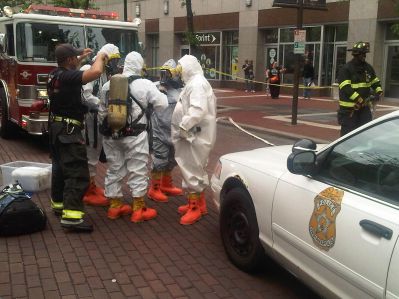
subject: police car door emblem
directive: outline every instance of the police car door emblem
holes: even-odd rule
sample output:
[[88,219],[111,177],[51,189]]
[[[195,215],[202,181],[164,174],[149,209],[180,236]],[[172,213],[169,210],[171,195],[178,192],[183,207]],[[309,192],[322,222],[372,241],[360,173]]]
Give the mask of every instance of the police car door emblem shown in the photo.
[[333,187],[329,187],[318,194],[314,200],[314,209],[309,224],[309,232],[315,245],[321,249],[327,251],[334,246],[336,238],[336,228],[335,221],[337,216],[341,209],[341,204],[344,193],[344,191],[337,189]]

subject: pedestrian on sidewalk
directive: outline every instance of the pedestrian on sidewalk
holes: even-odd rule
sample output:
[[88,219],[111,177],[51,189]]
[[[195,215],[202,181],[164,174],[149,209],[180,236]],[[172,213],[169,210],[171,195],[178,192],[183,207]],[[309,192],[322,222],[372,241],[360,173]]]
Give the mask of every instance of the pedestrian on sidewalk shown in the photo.
[[245,62],[242,68],[244,72],[245,84],[245,92],[251,91],[250,90],[250,81],[249,83],[250,77],[250,68],[249,61],[247,60],[245,60]]
[[269,84],[270,92],[272,99],[278,99],[279,97],[280,92],[281,74],[285,72],[285,69],[279,66],[277,62],[274,62],[271,67],[271,68],[266,71],[267,75],[265,76],[269,78]]
[[84,219],[84,207],[82,199],[89,186],[90,178],[86,147],[82,133],[84,117],[86,108],[82,102],[81,91],[83,85],[95,80],[101,76],[110,54],[106,49],[101,48],[92,66],[84,71],[78,70],[81,61],[93,52],[90,48],[78,49],[69,44],[59,44],[55,50],[55,54],[58,66],[55,70],[50,73],[47,88],[50,101],[49,134],[50,151],[52,162],[51,197],[51,207],[56,214],[62,214],[60,222],[62,227],[74,231],[85,231],[92,232],[93,226]]
[[[108,81],[108,77],[118,73],[118,64],[120,57],[119,48],[111,43],[103,46],[109,50],[110,55],[103,73],[98,79],[82,86],[82,103],[86,106],[88,111],[85,115],[85,134],[84,134],[87,152],[90,176],[90,182],[89,187],[83,198],[83,202],[88,205],[97,206],[107,206],[110,204],[104,195],[104,189],[96,185],[95,180],[97,173],[97,165],[101,154],[102,146],[102,136],[99,132],[98,116],[98,112],[100,101],[99,96],[102,86]],[[87,63],[79,69],[83,71],[90,69],[92,63]]]
[[175,72],[177,64],[174,59],[168,59],[161,68],[160,73],[160,80],[157,87],[161,89],[166,89],[168,101],[168,106],[164,111],[160,112],[154,111],[151,116],[153,139],[151,176],[150,181],[150,187],[147,194],[148,198],[158,202],[168,202],[168,195],[177,196],[183,194],[183,190],[173,185],[172,172],[177,164],[175,158],[175,152],[171,138],[171,123],[172,115],[181,92],[183,85],[180,76]]
[[310,100],[311,90],[310,88],[314,80],[314,69],[312,61],[310,59],[306,58],[305,60],[305,64],[304,64],[302,76],[303,76],[303,83],[304,87],[303,94],[304,99]]
[[371,106],[372,104],[371,89],[374,91],[378,98],[380,98],[383,92],[379,78],[376,75],[372,66],[366,62],[366,55],[369,51],[369,43],[360,41],[354,44],[353,48],[348,50],[352,52],[353,59],[343,66],[338,76],[339,90],[339,99],[338,122],[341,126],[340,136],[342,136],[372,120]]
[[209,184],[209,180],[206,168],[210,153],[215,143],[216,137],[216,99],[211,86],[204,76],[203,71],[196,57],[191,55],[185,55],[178,61],[182,71],[182,79],[185,84],[172,116],[172,141],[175,147],[175,157],[181,171],[183,178],[183,187],[186,191],[188,204],[179,207],[178,210],[183,215],[180,220],[180,224],[185,225],[189,225],[194,223],[207,213],[205,194],[205,189]]
[[[102,93],[99,114],[103,136],[103,146],[107,159],[108,167],[105,179],[105,195],[111,202],[106,216],[110,219],[116,219],[123,215],[131,215],[130,221],[135,223],[150,220],[157,216],[157,211],[146,206],[145,198],[148,185],[148,170],[147,165],[149,158],[148,121],[149,123],[148,109],[151,104],[155,111],[163,111],[168,105],[167,96],[158,89],[154,83],[147,79],[142,78],[144,61],[140,53],[132,51],[126,56],[122,75],[128,78],[128,102],[126,106],[126,121],[124,126],[115,133],[108,124],[109,104],[118,105],[119,99],[111,99],[110,80],[105,84]],[[126,176],[132,198],[131,207],[123,202],[122,184]]]
[[249,60],[249,88],[250,92],[255,93],[254,84],[255,75],[254,72],[253,61],[251,60]]

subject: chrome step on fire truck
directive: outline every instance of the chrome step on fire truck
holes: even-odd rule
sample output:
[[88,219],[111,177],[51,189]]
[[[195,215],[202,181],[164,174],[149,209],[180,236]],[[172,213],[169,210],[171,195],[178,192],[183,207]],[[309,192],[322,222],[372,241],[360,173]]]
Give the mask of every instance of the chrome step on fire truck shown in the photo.
[[0,129],[0,137],[5,138],[11,137],[15,132],[15,125],[34,135],[41,135],[47,132],[48,111],[49,103],[46,87],[49,72],[56,67],[55,46],[61,43],[69,43],[78,48],[92,48],[95,54],[105,43],[113,43],[119,47],[122,58],[132,51],[139,51],[138,33],[139,19],[129,22],[117,21],[118,15],[113,12],[64,8],[45,5],[31,5],[26,12],[14,14],[9,6],[0,11]]

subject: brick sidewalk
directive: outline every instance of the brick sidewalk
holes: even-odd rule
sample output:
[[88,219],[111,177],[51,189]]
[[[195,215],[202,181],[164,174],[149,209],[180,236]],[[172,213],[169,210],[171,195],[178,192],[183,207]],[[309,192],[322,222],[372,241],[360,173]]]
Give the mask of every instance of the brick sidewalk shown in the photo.
[[[45,209],[49,219],[47,229],[38,233],[16,237],[0,238],[0,299],[17,298],[196,298],[318,298],[313,293],[280,267],[270,263],[261,274],[252,276],[240,271],[231,264],[224,251],[219,235],[218,216],[216,208],[208,201],[209,214],[193,226],[183,226],[178,223],[179,218],[177,207],[186,201],[181,197],[172,198],[168,204],[148,202],[149,206],[156,207],[159,215],[155,220],[138,224],[131,223],[127,217],[113,221],[106,219],[106,208],[94,207],[87,207],[87,215],[95,225],[95,231],[91,234],[65,233],[60,227],[59,220],[50,210],[50,194],[48,190],[33,194],[33,200]],[[15,140],[0,140],[0,165],[15,160],[50,163],[46,147],[38,140],[23,135]],[[230,134],[220,134],[208,168],[210,174],[220,154],[230,150],[237,142],[241,145],[235,148],[245,149],[248,144],[252,146],[263,146],[238,131],[230,128]],[[98,168],[99,172],[98,183],[102,185],[106,167],[101,163]],[[176,169],[174,176],[176,182],[180,182],[180,173]],[[129,198],[129,191],[124,188],[125,197]]]
[[[65,233],[60,227],[58,218],[51,212],[49,204],[50,194],[48,190],[34,194],[32,199],[45,209],[49,219],[47,229],[39,233],[18,237],[0,238],[0,298],[218,298],[318,298],[314,294],[285,271],[273,264],[263,273],[252,276],[238,270],[229,262],[223,249],[219,234],[217,209],[209,202],[209,214],[193,226],[183,226],[178,223],[179,215],[175,209],[186,201],[181,197],[174,198],[167,204],[149,202],[149,206],[155,206],[160,214],[156,220],[133,225],[127,217],[113,221],[106,219],[106,208],[88,207],[87,212],[96,229],[92,234]],[[255,94],[226,90],[217,92],[219,116],[230,116],[238,123],[264,131],[298,137],[304,136],[326,140],[335,139],[338,135],[335,119],[336,102],[324,99],[299,102],[298,125],[290,125],[291,99],[283,96],[278,100],[272,100],[259,92]],[[0,164],[21,160],[51,163],[44,142],[31,137],[22,135],[13,140],[0,140]],[[209,174],[220,155],[232,149],[244,151],[246,146],[265,146],[261,143],[232,128],[228,135],[219,134],[208,169]],[[106,165],[99,164],[98,184],[102,185]],[[177,169],[173,176],[178,183],[181,178]],[[129,199],[129,192],[125,186],[124,193]],[[380,110],[379,114],[388,112]]]
[[[237,123],[245,127],[256,129],[275,134],[298,138],[309,138],[321,143],[328,143],[338,138],[340,127],[337,123],[336,114],[338,107],[338,102],[328,98],[314,98],[310,100],[304,100],[300,98],[298,101],[297,120],[297,125],[291,125],[292,107],[292,96],[286,95],[280,95],[280,99],[272,99],[263,92],[258,92],[249,94],[242,91],[232,90],[216,90],[219,111],[218,116],[223,117],[229,116]],[[382,101],[378,104],[376,116],[378,117],[395,110],[399,109],[399,103],[391,103]]]

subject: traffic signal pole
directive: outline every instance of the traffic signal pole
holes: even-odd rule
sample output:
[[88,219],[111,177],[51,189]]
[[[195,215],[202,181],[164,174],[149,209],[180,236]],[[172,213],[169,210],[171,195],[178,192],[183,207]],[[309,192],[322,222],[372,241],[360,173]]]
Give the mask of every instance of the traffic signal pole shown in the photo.
[[[301,58],[301,54],[295,54],[294,80],[293,92],[292,109],[291,125],[296,125],[297,123],[298,99],[299,91],[300,66]],[[303,0],[298,0],[297,17],[297,29],[300,30],[303,28]]]

